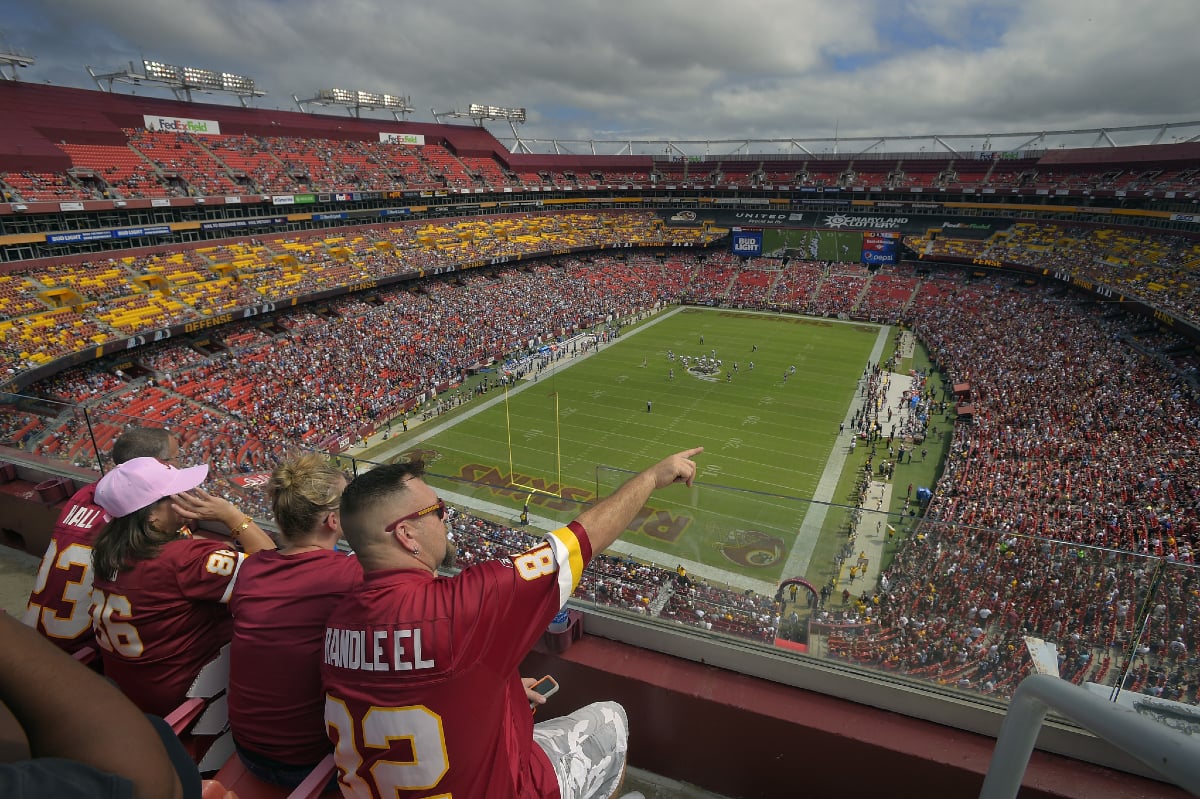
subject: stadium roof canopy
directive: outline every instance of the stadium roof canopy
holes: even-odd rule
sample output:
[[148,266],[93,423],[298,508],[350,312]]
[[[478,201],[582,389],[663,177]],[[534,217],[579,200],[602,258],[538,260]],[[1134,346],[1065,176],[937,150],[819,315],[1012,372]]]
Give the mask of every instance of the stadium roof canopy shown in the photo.
[[699,158],[703,160],[761,160],[764,156],[776,160],[792,157],[801,160],[832,158],[887,156],[904,153],[909,157],[980,157],[980,153],[1018,153],[1023,157],[1036,157],[1057,149],[1116,148],[1137,145],[1170,144],[1200,141],[1200,120],[1149,125],[1061,130],[958,133],[934,133],[913,135],[845,137],[828,136],[824,137],[659,140],[637,139],[603,140],[516,138],[497,137],[511,152],[533,154],[600,155],[649,155],[668,160]]

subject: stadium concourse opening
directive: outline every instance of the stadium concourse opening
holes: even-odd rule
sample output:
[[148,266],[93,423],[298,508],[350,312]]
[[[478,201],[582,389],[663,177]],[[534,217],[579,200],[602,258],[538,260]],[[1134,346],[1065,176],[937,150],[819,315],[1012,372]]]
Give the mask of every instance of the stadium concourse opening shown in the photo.
[[[0,404],[2,540],[39,558],[64,499],[106,470],[113,441],[132,423],[170,428],[182,441],[181,461],[210,464],[214,489],[267,525],[263,483],[274,464],[303,449],[325,451],[355,472],[393,458],[424,457],[466,564],[518,553],[657,455],[704,439],[698,485],[655,496],[611,551],[593,561],[570,604],[576,623],[529,658],[525,671],[557,676],[561,707],[615,697],[629,709],[633,765],[728,796],[786,796],[805,791],[976,793],[1008,699],[1028,674],[1049,672],[1173,726],[1189,726],[1200,698],[1200,616],[1194,560],[1198,539],[1197,283],[1185,278],[1200,260],[1198,144],[923,157],[888,154],[672,158],[512,153],[483,128],[227,108],[0,81],[7,134],[0,138],[0,365],[10,391]],[[1045,730],[1024,785],[1028,796],[1176,796],[1138,764],[1057,718]],[[5,606],[23,615],[23,595]]]

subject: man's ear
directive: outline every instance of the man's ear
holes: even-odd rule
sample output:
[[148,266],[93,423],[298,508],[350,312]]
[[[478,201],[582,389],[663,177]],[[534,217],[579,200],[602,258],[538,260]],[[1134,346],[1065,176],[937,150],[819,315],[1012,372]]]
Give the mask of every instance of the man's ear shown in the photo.
[[391,534],[404,550],[410,554],[416,554],[419,550],[419,544],[414,536],[414,532],[407,521],[398,524],[393,530]]

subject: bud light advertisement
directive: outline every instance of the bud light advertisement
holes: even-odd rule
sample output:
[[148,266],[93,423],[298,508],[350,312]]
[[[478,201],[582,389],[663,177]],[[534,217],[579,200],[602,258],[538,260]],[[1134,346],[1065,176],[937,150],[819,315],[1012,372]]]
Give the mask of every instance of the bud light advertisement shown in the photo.
[[760,256],[763,251],[763,234],[761,230],[753,231],[734,229],[732,233],[732,254],[745,257]]

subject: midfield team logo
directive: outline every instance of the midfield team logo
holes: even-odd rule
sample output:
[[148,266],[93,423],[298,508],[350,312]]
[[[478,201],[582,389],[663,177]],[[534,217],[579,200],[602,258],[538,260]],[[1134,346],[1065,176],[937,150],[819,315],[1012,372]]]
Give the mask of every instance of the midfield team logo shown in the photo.
[[777,563],[784,554],[784,540],[757,530],[736,530],[730,532],[726,541],[716,545],[723,556],[732,562],[748,568],[767,568]]

